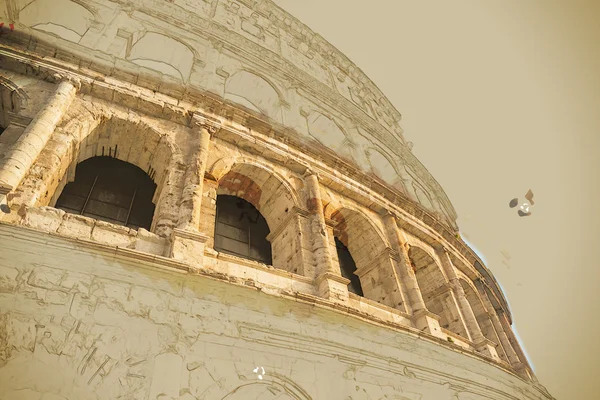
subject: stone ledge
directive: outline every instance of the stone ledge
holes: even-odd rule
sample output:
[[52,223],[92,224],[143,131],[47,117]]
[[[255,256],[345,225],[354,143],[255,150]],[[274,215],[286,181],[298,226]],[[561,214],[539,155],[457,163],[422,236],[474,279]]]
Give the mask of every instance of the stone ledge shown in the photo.
[[227,262],[231,262],[242,265],[279,276],[296,280],[311,284],[313,279],[281,269],[256,261],[246,259],[225,253],[215,251],[216,254],[213,254],[208,247],[205,251],[205,257],[213,258],[218,260],[222,260]]
[[[15,237],[20,236],[29,243],[34,243],[40,240],[40,235],[48,235],[57,241],[52,245],[64,246],[67,242],[82,246],[86,249],[103,253],[110,258],[114,258],[133,268],[147,268],[158,271],[171,272],[188,275],[192,279],[199,279],[200,276],[221,281],[255,290],[261,290],[261,288],[248,283],[244,280],[212,271],[201,270],[193,275],[188,264],[162,256],[151,255],[130,249],[114,247],[83,239],[76,239],[53,233],[42,233],[38,230],[28,227],[9,224],[0,221],[0,233]],[[446,341],[401,323],[385,320],[350,306],[331,301],[306,293],[281,290],[276,292],[267,292],[270,294],[292,299],[327,309],[332,309],[380,326],[403,331],[421,339],[436,343],[461,353],[467,356],[490,362],[496,367],[526,382],[528,381],[511,369],[484,356],[472,350],[463,349],[458,346],[451,345]],[[48,244],[47,240],[42,239],[44,244]]]
[[123,248],[134,249],[138,251],[161,256],[165,254],[167,244],[166,240],[142,228],[137,230],[79,215],[71,214],[59,209],[43,206],[45,207],[24,207],[23,217],[18,224],[29,228],[59,236],[72,238],[80,240],[89,240],[96,243]]

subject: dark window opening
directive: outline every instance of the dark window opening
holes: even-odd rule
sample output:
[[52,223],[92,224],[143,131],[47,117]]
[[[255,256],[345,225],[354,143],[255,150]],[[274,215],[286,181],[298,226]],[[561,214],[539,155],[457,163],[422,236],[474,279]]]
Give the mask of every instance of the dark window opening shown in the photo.
[[350,282],[348,286],[348,290],[356,295],[363,296],[363,291],[360,282],[360,278],[354,273],[357,269],[356,265],[347,247],[336,237],[335,240],[336,247],[342,276],[350,280]]
[[7,128],[1,125],[0,126],[0,137],[5,130]]
[[114,158],[103,156],[97,156],[81,162],[76,168],[75,181],[66,185],[56,203],[55,207],[70,213],[82,215],[135,229],[139,228],[150,229],[155,208],[152,199],[157,186],[148,175],[141,169],[131,164]]
[[266,220],[254,206],[248,202],[238,197],[226,195],[218,195],[216,205],[216,216],[214,248],[218,251],[261,262],[268,265],[272,265],[272,255],[271,244],[266,238],[270,231]]

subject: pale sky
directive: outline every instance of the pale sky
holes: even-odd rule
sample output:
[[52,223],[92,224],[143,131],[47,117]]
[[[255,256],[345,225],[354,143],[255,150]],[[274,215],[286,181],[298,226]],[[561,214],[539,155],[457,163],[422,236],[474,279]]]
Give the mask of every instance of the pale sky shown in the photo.
[[[443,187],[457,210],[462,235],[486,261],[508,297],[518,335],[540,381],[559,400],[592,400],[600,398],[597,374],[600,370],[600,266],[600,214],[598,206],[600,184],[600,1],[500,0],[406,1],[402,0],[274,0],[348,56],[373,80],[403,115],[404,137],[414,143],[413,152]],[[523,197],[529,188],[535,193],[531,217],[520,218],[507,204],[513,197]]]

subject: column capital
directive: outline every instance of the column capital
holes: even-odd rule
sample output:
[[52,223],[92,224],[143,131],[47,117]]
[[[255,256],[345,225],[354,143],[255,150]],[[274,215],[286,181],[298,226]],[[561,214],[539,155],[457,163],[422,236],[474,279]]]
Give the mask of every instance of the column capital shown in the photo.
[[203,128],[207,130],[210,135],[215,134],[222,126],[221,122],[217,120],[207,118],[207,117],[197,113],[194,113],[192,117],[192,122],[191,120],[192,127],[197,127],[201,129]]
[[53,77],[58,84],[65,82],[70,83],[78,92],[81,88],[81,82],[80,78],[63,73],[63,74],[58,73],[53,75]]
[[317,179],[318,180],[320,180],[320,177],[318,173],[311,168],[312,167],[307,166],[305,171],[303,175],[304,178],[314,175]]

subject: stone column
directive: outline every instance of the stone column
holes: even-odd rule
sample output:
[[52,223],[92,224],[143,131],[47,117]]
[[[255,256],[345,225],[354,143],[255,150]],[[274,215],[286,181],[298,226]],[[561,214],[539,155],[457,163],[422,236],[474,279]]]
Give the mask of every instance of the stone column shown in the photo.
[[500,341],[500,343],[511,365],[517,365],[521,363],[509,340],[490,300],[488,297],[483,284],[479,278],[474,283],[478,290],[482,299],[483,303],[487,310],[493,326]]
[[192,122],[192,131],[198,138],[198,143],[195,145],[185,173],[177,227],[173,229],[170,253],[171,257],[191,263],[194,269],[202,268],[204,256],[204,249],[208,236],[204,233],[199,231],[201,216],[201,207],[203,195],[203,186],[208,156],[211,135],[217,131],[217,125],[198,115],[194,115]]
[[80,86],[79,81],[66,79],[60,81],[54,93],[48,100],[7,153],[0,167],[0,203],[4,203],[8,194],[16,189],[46,145],[52,134],[72,103]]
[[194,115],[193,125],[192,129],[194,136],[198,136],[199,140],[193,147],[193,153],[187,167],[184,178],[184,184],[179,211],[179,215],[177,229],[197,231],[200,224],[201,205],[202,201],[204,177],[207,163],[211,134],[216,131],[216,127],[209,125],[206,121]]
[[478,351],[500,362],[500,359],[495,348],[495,344],[486,338],[483,334],[472,308],[460,283],[446,247],[439,245],[435,249],[441,261],[442,265],[450,284],[451,289],[457,300],[460,311],[463,317],[472,341]]
[[342,277],[338,267],[334,265],[331,254],[330,239],[328,233],[328,228],[326,224],[323,207],[318,176],[314,171],[307,169],[304,175],[307,195],[307,206],[310,216],[310,233],[312,237],[312,247],[314,252],[315,266],[315,281],[319,296],[334,301],[347,301],[348,297],[348,290],[347,285],[351,282],[347,279]]
[[535,380],[535,378],[529,365],[526,357],[520,345],[513,332],[506,316],[503,310],[498,310],[498,316],[503,326],[508,339],[519,358],[519,363],[512,365],[519,375],[526,379]]
[[397,264],[401,280],[402,286],[405,291],[408,302],[407,312],[413,314],[413,323],[418,329],[426,331],[432,335],[445,338],[441,331],[439,323],[440,317],[429,311],[426,306],[416,278],[415,272],[411,266],[406,240],[403,238],[394,214],[390,212],[385,212],[383,218],[386,230],[392,249],[397,252],[399,260]]

